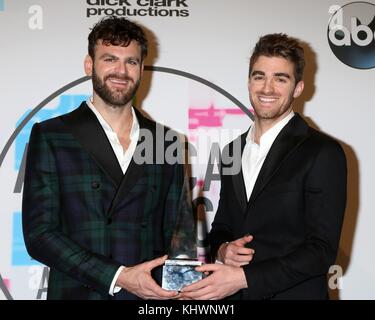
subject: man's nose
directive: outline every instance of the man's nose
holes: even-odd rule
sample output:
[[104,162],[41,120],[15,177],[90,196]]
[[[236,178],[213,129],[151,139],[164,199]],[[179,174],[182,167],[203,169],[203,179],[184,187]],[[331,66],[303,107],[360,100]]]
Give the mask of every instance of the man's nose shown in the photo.
[[116,66],[116,70],[119,74],[126,75],[127,75],[128,69],[127,71],[127,66],[125,62],[121,62],[119,61]]
[[265,94],[266,93],[272,93],[274,90],[274,84],[272,79],[266,79],[264,82],[263,88],[262,88]]

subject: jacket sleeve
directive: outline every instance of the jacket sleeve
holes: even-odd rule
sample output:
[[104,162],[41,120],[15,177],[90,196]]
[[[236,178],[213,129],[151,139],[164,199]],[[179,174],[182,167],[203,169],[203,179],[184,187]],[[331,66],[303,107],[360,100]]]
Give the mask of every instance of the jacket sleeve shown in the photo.
[[[235,240],[234,233],[232,229],[233,223],[233,217],[231,213],[235,210],[233,206],[233,188],[232,177],[239,174],[241,161],[241,144],[238,143],[243,141],[239,139],[229,144],[224,147],[220,164],[220,175],[221,183],[219,203],[210,231],[208,235],[208,239],[210,246],[210,256],[213,263],[216,259],[217,252],[221,244]],[[224,161],[223,157],[227,157],[227,161]],[[238,158],[240,162],[236,164]]]
[[57,173],[54,152],[47,138],[53,134],[43,132],[39,124],[35,124],[32,130],[28,148],[23,197],[23,230],[26,247],[30,256],[48,266],[58,270],[104,294],[108,294],[110,286],[116,272],[121,265],[102,255],[96,254],[85,249],[70,239],[68,235],[62,230],[61,201],[59,191],[59,177]]
[[232,218],[230,213],[232,209],[228,200],[228,196],[225,195],[227,191],[226,186],[227,184],[225,180],[230,178],[230,176],[224,176],[221,172],[221,181],[220,198],[217,211],[213,222],[211,230],[208,236],[210,245],[210,252],[211,260],[215,262],[216,258],[217,252],[221,244],[235,240],[231,226],[232,224],[230,220]]
[[288,254],[263,261],[251,263],[243,267],[249,287],[242,291],[246,299],[255,299],[271,297],[276,294],[314,277],[326,274],[329,268],[335,261],[337,253],[346,203],[347,175],[346,161],[344,153],[340,145],[334,141],[323,143],[315,159],[306,179],[304,192],[305,212],[305,241]]

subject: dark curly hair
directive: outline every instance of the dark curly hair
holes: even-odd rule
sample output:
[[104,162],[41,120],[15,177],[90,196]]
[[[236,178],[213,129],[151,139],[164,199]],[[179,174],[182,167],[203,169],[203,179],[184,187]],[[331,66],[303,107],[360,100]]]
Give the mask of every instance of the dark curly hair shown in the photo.
[[95,53],[95,47],[98,40],[102,40],[105,45],[128,46],[133,39],[138,42],[141,48],[141,52],[142,60],[147,56],[148,46],[148,42],[144,32],[141,27],[125,18],[121,18],[114,16],[107,16],[102,19],[97,23],[93,27],[88,37],[88,52],[90,56],[94,59]]
[[260,56],[273,57],[282,57],[290,61],[294,64],[294,75],[297,83],[302,80],[304,68],[305,66],[304,51],[298,40],[289,36],[285,34],[279,33],[273,34],[268,34],[261,37],[256,44],[250,59],[249,72],[249,78],[253,67],[255,63]]

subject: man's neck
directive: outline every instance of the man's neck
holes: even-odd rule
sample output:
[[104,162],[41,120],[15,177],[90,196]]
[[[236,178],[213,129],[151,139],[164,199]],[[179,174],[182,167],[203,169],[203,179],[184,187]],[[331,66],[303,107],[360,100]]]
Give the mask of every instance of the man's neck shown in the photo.
[[131,107],[131,101],[125,105],[116,107],[106,104],[101,98],[94,94],[93,99],[93,104],[95,108],[102,116],[111,127],[114,132],[120,137],[129,137],[131,128],[132,127],[133,119]]
[[254,124],[255,128],[254,133],[254,142],[258,144],[259,146],[260,142],[260,139],[262,136],[264,134],[270,129],[289,115],[293,110],[289,110],[291,111],[284,114],[280,117],[276,119],[268,119],[260,118],[255,114]]

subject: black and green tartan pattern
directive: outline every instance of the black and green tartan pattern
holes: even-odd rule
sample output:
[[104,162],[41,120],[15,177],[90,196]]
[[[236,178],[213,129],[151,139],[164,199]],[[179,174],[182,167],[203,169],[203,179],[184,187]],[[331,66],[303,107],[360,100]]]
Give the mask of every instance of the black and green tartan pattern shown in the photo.
[[[167,253],[178,216],[179,205],[183,184],[183,169],[182,165],[154,164],[137,166],[133,164],[132,170],[139,170],[138,180],[126,182],[131,184],[124,195],[115,204],[114,199],[120,187],[109,178],[89,152],[84,148],[59,117],[34,125],[29,142],[23,198],[23,225],[25,242],[29,253],[32,257],[50,267],[48,299],[107,299],[110,285],[120,265],[131,266]],[[137,298],[124,290],[115,296],[118,299],[132,299]]]

